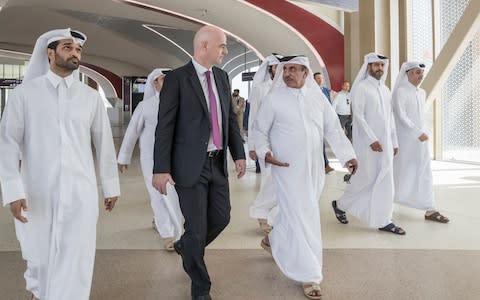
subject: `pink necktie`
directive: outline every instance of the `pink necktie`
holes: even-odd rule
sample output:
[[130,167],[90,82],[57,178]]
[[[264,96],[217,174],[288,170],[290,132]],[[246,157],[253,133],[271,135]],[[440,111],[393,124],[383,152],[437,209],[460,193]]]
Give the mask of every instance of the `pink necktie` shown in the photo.
[[205,74],[207,80],[208,88],[208,92],[210,108],[211,117],[212,129],[212,135],[213,143],[217,148],[218,149],[222,149],[222,146],[219,125],[218,120],[217,107],[217,103],[214,92],[212,86],[210,75],[211,71],[206,71]]

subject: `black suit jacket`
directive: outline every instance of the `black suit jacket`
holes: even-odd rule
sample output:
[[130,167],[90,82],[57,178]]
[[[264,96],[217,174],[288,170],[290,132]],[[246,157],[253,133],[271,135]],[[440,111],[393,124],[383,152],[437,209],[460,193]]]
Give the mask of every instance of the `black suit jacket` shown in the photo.
[[[153,173],[171,173],[173,179],[178,186],[192,187],[199,179],[207,154],[207,149],[211,128],[210,115],[202,87],[192,62],[167,73],[161,92],[154,150],[154,168]],[[235,114],[231,107],[231,89],[227,73],[214,66],[212,70],[214,76],[222,112],[222,124],[224,159],[224,175],[228,176],[226,159],[227,160],[226,150],[228,146],[234,160],[245,159],[243,144]]]

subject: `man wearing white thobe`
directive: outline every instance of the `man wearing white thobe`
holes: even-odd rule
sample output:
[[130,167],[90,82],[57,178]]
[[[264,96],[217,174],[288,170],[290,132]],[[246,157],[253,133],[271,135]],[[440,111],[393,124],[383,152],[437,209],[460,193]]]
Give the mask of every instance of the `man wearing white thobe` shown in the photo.
[[304,284],[304,292],[307,297],[318,300],[321,295],[319,285],[323,278],[322,271],[322,250],[319,205],[318,201],[323,188],[325,175],[322,154],[324,138],[328,141],[341,163],[355,171],[357,164],[353,150],[341,127],[337,117],[330,104],[326,101],[319,86],[314,82],[307,57],[302,56],[283,58],[284,62],[279,64],[272,88],[259,109],[254,136],[257,156],[265,158],[266,167],[271,169],[275,195],[278,200],[279,212],[272,231],[261,242],[262,247],[271,252],[275,261],[283,273],[288,277]]
[[338,116],[340,123],[346,134],[351,141],[352,136],[351,132],[352,128],[351,103],[349,89],[350,91],[350,82],[345,81],[342,86],[342,91],[338,92],[334,99],[333,103],[333,107]]
[[255,125],[255,121],[258,110],[271,87],[280,56],[275,53],[266,57],[254,76],[252,86],[252,91],[249,99],[250,103],[249,124],[248,123],[249,133],[248,146],[250,158],[259,162],[261,169],[261,183],[259,191],[256,198],[250,208],[250,217],[258,220],[260,228],[267,234],[271,231],[277,210],[275,208],[277,204],[273,190],[271,168],[266,168],[264,158],[256,156],[254,139]]
[[449,219],[438,212],[435,207],[432,172],[431,169],[427,130],[424,118],[426,97],[423,89],[419,88],[423,76],[425,65],[414,61],[406,62],[401,66],[392,95],[393,113],[394,111],[399,146],[401,151],[395,158],[393,162],[395,190],[394,202],[399,204],[418,209],[425,210],[425,219],[443,223],[448,223]]
[[406,232],[392,223],[392,215],[394,191],[393,174],[393,158],[399,150],[391,104],[391,91],[384,85],[388,68],[388,58],[371,52],[365,56],[364,63],[357,76],[351,91],[353,119],[353,145],[359,161],[360,169],[356,176],[351,178],[351,184],[347,184],[344,194],[338,201],[333,201],[332,205],[337,219],[344,224],[348,223],[345,212],[352,214],[370,227],[402,235]]
[[183,223],[183,219],[178,200],[178,196],[173,185],[168,185],[169,190],[167,195],[160,194],[152,185],[153,169],[153,152],[155,136],[155,132],[158,118],[159,96],[163,83],[166,71],[161,69],[155,69],[149,75],[145,84],[144,99],[137,106],[128,125],[117,159],[120,172],[127,168],[131,161],[133,150],[137,140],[140,139],[140,160],[142,171],[154,214],[154,219],[152,223],[153,228],[157,231],[164,240],[165,249],[169,251],[174,251],[173,245],[174,241],[179,239],[182,233]]
[[[89,298],[95,254],[96,226],[99,212],[97,183],[91,144],[95,147],[101,186],[105,200],[105,209],[111,212],[120,193],[114,146],[109,122],[104,105],[99,93],[77,80],[83,42],[87,39],[82,33],[68,29],[48,31],[38,38],[22,84],[14,90],[8,102],[0,127],[0,178],[2,186],[3,205],[9,204],[17,223],[18,234],[23,258],[28,262],[25,274],[27,289],[33,294],[32,299],[53,300],[64,299],[85,300]],[[22,160],[21,172],[19,166],[20,152]]]

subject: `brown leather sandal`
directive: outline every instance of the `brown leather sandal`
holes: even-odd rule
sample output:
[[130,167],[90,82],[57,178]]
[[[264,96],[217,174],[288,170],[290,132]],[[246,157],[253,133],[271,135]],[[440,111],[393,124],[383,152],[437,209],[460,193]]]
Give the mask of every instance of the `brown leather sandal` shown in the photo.
[[271,254],[272,254],[272,252],[270,244],[266,241],[264,240],[266,239],[262,239],[261,242],[261,244],[260,244],[263,249]]
[[444,223],[448,223],[450,220],[446,217],[441,214],[437,211],[438,212],[435,212],[430,215],[425,215],[425,220],[436,221],[434,222]]
[[265,233],[263,234],[269,234],[273,228],[270,224],[269,226],[267,219],[258,219],[260,229]]

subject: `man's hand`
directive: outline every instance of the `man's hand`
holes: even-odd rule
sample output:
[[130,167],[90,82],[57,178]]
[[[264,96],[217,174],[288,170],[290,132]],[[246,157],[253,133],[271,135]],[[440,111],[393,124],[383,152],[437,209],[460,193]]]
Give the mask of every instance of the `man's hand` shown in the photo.
[[398,146],[397,148],[394,148],[393,151],[393,155],[396,156],[398,154],[399,150]]
[[274,158],[271,152],[267,152],[265,156],[265,162],[276,166],[285,167],[289,167],[289,163],[279,161]]
[[118,167],[118,171],[119,169],[120,173],[123,173],[123,171],[128,169],[128,165],[124,164],[120,164],[119,162]]
[[237,178],[241,178],[245,174],[246,170],[246,160],[244,159],[240,159],[235,161],[235,166],[237,174]]
[[111,212],[115,206],[116,202],[118,199],[118,197],[111,197],[109,198],[105,198],[104,204],[107,211]]
[[378,142],[380,141],[376,141],[370,145],[371,149],[375,152],[383,152],[383,149],[380,143]]
[[23,216],[22,215],[22,210],[27,212],[27,208],[26,199],[20,199],[10,203],[10,210],[13,216],[18,220],[23,223],[27,223],[29,221]]
[[169,183],[173,185],[175,185],[175,183],[172,178],[170,174],[171,173],[156,173],[158,174],[153,174],[152,183],[152,184],[156,190],[157,189],[161,194],[166,195],[167,195],[167,186],[166,188],[167,183]]
[[249,157],[253,160],[257,160],[257,156],[255,151],[249,151]]
[[350,159],[352,160],[347,161],[345,165],[345,166],[349,171],[351,175],[354,175],[356,172],[358,168],[358,161],[355,159]]
[[422,142],[423,142],[427,140],[428,140],[428,135],[427,135],[424,133],[423,133],[417,138]]

